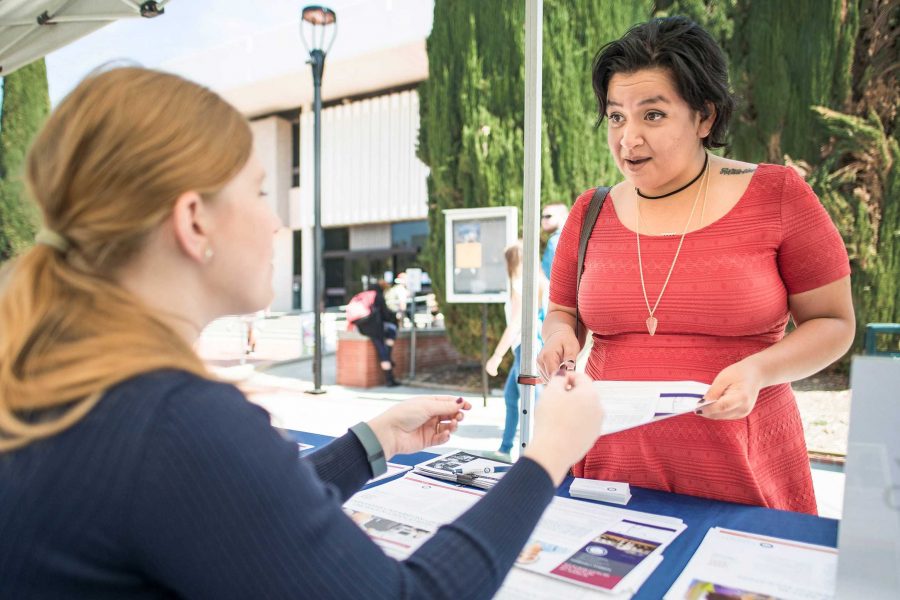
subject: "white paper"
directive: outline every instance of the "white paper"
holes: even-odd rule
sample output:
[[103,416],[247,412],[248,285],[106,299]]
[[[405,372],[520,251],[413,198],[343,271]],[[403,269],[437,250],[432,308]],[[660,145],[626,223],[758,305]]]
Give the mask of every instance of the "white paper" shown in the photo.
[[655,382],[633,381],[595,381],[594,386],[599,391],[604,410],[604,421],[602,426],[601,435],[606,435],[687,413],[707,404],[702,399],[709,387],[707,384],[691,381],[661,381]]
[[720,528],[711,528],[682,573],[665,596],[665,600],[701,600],[714,593],[750,600],[830,600],[834,598],[838,551],[832,548]]
[[386,553],[396,558],[405,558],[432,536],[440,525],[453,521],[482,497],[484,492],[438,481],[414,474],[408,474],[401,478],[358,492],[344,504],[344,510]]
[[652,571],[647,565],[658,564],[664,549],[687,527],[679,519],[586,503],[558,497],[553,500],[517,559],[516,566],[522,569],[578,585],[615,592],[638,589]]

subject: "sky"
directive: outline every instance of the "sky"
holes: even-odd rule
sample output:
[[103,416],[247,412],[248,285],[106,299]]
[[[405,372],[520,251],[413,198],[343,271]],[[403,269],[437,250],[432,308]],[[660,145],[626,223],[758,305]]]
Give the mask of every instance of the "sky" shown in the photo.
[[[227,47],[233,50],[235,45],[295,31],[299,45],[299,16],[305,0],[171,0],[165,7],[165,14],[153,19],[126,19],[111,24],[46,56],[51,103],[55,105],[87,74],[97,67],[110,61],[125,60],[149,67],[177,70],[178,63]],[[349,57],[423,37],[431,30],[433,0],[326,0],[323,4],[336,12],[338,25],[337,36],[329,56],[332,60]],[[295,69],[302,57],[283,52],[271,57],[271,68]]]

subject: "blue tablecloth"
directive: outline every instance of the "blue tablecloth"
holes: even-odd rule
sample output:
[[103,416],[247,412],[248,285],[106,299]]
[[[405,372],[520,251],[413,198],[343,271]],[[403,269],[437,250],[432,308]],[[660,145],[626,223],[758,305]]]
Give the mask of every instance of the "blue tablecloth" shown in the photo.
[[[684,568],[709,529],[716,526],[837,548],[837,535],[838,521],[809,515],[717,501],[677,494],[631,487],[632,498],[627,509],[677,517],[683,520],[688,527],[665,551],[665,559],[633,598],[643,600],[659,599],[666,593]],[[333,437],[298,431],[287,431],[297,441],[315,446],[310,452],[330,442]],[[413,466],[435,456],[431,453],[421,452],[416,454],[395,456],[391,462]],[[569,477],[556,492],[558,496],[569,497],[568,488],[573,478]]]

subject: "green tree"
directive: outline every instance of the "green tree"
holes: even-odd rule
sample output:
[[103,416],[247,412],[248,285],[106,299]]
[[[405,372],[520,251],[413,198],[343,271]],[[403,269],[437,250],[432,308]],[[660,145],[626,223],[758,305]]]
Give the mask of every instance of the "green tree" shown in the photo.
[[817,125],[810,107],[818,105],[841,110],[850,96],[850,73],[854,42],[858,29],[857,2],[841,0],[737,0],[733,13],[733,35],[726,47],[731,60],[732,82],[742,102],[733,119],[730,153],[741,160],[782,164],[786,155],[811,160],[818,158],[822,136],[816,135]]
[[812,107],[811,113],[825,140],[817,157],[809,164],[801,163],[809,172],[809,180],[840,230],[849,253],[853,272],[851,280],[857,319],[856,351],[863,345],[863,328],[867,322],[900,322],[900,142],[898,138],[900,103],[900,81],[896,76],[898,50],[897,25],[900,21],[900,4],[884,0],[859,0],[846,6],[848,14],[858,15],[854,44],[849,51],[852,66],[849,73],[850,94],[840,111],[823,106]]
[[33,243],[38,217],[36,207],[25,197],[21,174],[28,146],[49,112],[50,107],[45,62],[40,59],[3,78],[2,116],[0,116],[0,264]]
[[[524,2],[484,2],[480,0],[436,0],[433,29],[427,41],[430,78],[419,87],[420,109],[419,157],[431,168],[428,183],[430,236],[422,255],[445,315],[451,340],[460,351],[475,357],[480,351],[481,306],[445,303],[444,276],[444,209],[510,205],[522,209],[524,141]],[[632,25],[651,15],[652,1],[625,2],[548,0],[544,5],[542,172],[542,201],[571,203],[579,192],[598,184],[612,182],[618,177],[606,147],[604,132],[595,129],[596,103],[591,89],[590,66],[595,53],[603,44],[622,35]],[[503,328],[502,308],[493,305],[489,316],[489,336],[496,341]]]

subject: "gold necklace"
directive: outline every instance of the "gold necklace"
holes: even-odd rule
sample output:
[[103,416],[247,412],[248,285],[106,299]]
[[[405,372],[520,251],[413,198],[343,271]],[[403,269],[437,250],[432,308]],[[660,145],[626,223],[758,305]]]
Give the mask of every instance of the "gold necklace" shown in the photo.
[[638,200],[636,225],[635,229],[636,233],[639,270],[642,290],[649,316],[646,322],[647,329],[651,336],[655,335],[658,325],[658,320],[654,315],[659,305],[671,276],[680,253],[686,234],[691,223],[697,202],[699,199],[701,190],[705,189],[704,194],[703,210],[705,211],[706,197],[706,191],[708,191],[708,162],[704,175],[704,180],[699,188],[691,209],[690,215],[686,223],[677,248],[676,252],[664,283],[654,306],[651,309],[647,293],[643,273],[640,240],[640,215],[639,200]]

